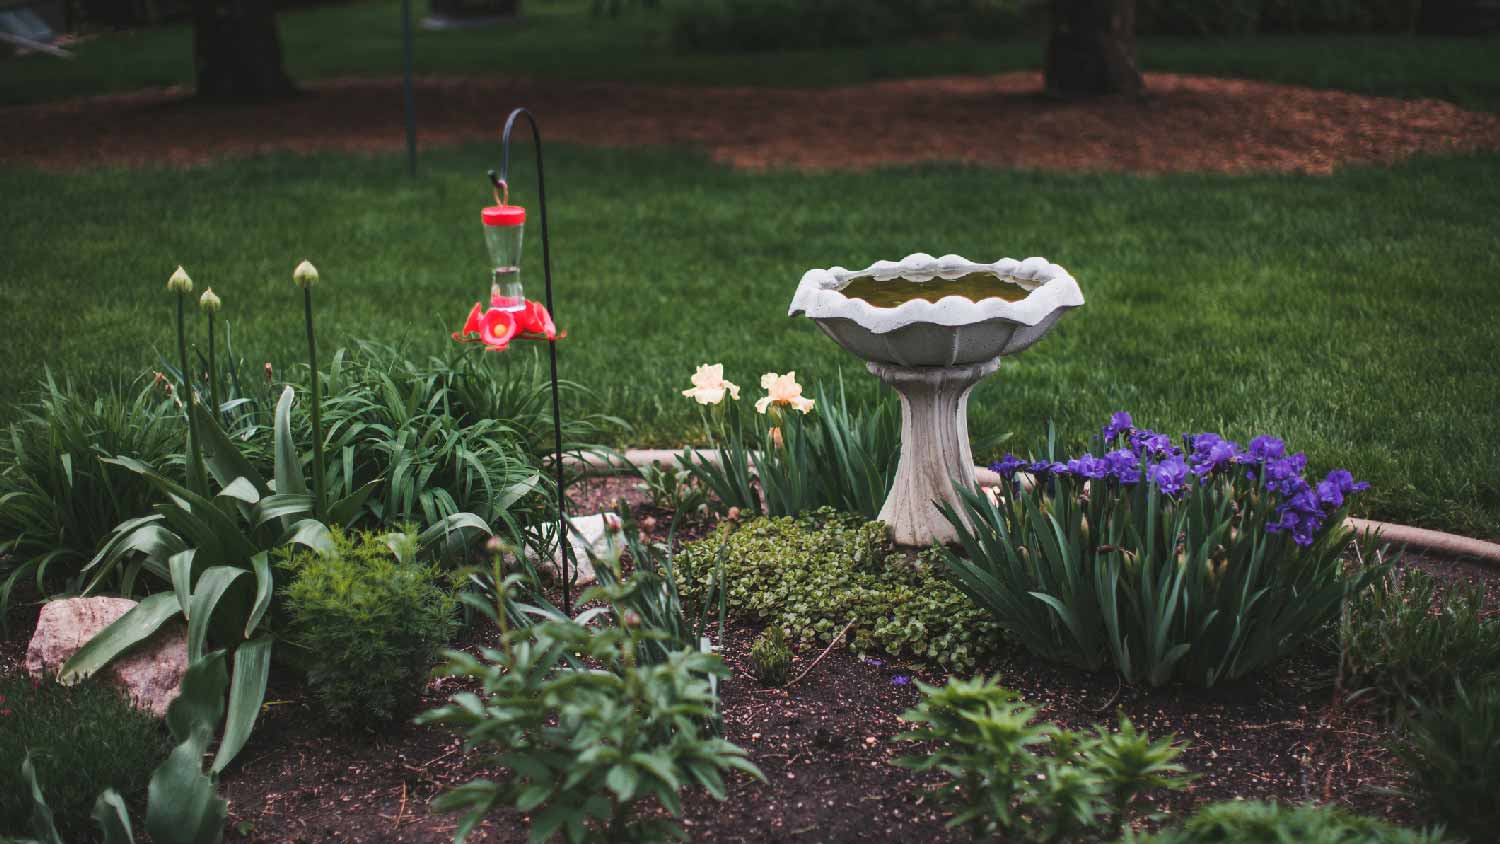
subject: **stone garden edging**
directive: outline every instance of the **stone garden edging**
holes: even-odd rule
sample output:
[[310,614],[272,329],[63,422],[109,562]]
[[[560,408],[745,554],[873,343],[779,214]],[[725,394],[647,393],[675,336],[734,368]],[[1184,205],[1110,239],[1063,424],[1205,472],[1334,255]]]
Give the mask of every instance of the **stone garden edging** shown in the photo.
[[[1347,521],[1349,528],[1360,532],[1377,529],[1386,541],[1451,556],[1475,559],[1490,564],[1500,565],[1500,544],[1454,534],[1411,526],[1350,517]],[[682,449],[633,449],[615,452],[633,467],[641,467],[654,462],[673,467]],[[575,464],[582,463],[601,475],[607,470],[624,468],[619,462],[597,454],[568,455],[568,461]],[[984,486],[997,485],[1000,480],[998,475],[986,467],[975,466],[975,481]],[[699,453],[703,459],[716,460],[716,452],[704,451]]]

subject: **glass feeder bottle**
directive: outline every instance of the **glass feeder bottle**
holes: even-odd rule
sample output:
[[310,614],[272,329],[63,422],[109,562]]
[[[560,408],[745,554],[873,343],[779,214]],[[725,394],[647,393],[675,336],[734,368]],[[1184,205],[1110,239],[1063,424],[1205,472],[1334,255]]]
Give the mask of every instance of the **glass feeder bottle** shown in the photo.
[[507,311],[519,311],[527,307],[520,272],[524,225],[526,216],[525,207],[503,204],[483,208],[482,217],[486,245],[492,268],[491,307]]

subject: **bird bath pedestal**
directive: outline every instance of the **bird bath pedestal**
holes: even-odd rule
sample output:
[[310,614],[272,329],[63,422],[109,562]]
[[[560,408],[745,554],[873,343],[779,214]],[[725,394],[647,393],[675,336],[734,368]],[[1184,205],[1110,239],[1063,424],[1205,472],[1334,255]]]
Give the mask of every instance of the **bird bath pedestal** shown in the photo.
[[898,392],[902,407],[902,444],[896,476],[879,516],[899,545],[919,546],[956,541],[956,532],[938,507],[945,502],[963,514],[958,488],[974,489],[974,470],[967,423],[968,396],[980,381],[997,371],[1001,357],[1022,351],[1045,335],[1062,313],[1084,303],[1077,283],[1064,269],[1039,258],[978,264],[954,255],[938,258],[916,253],[899,262],[882,261],[857,272],[838,267],[810,270],[802,277],[788,315],[805,314],[842,347],[866,361],[869,371]]

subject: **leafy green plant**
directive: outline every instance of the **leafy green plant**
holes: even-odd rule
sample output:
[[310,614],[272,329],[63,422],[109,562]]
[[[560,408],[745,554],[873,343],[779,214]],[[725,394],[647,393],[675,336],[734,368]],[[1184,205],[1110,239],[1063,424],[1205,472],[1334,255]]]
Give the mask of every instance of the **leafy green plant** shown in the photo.
[[704,729],[703,724],[718,721],[711,679],[727,674],[720,658],[697,648],[673,649],[662,662],[644,663],[638,658],[643,640],[666,640],[670,634],[653,629],[624,602],[637,583],[616,576],[611,585],[593,588],[583,598],[604,603],[571,619],[532,607],[530,626],[511,627],[510,594],[523,580],[520,575],[503,576],[498,553],[491,578],[497,591],[493,606],[468,593],[462,596],[500,628],[499,648],[486,648],[478,655],[450,650],[444,674],[471,679],[481,690],[456,694],[447,706],[423,714],[419,722],[447,724],[464,731],[470,745],[492,750],[495,765],[508,773],[499,780],[477,779],[440,796],[434,805],[439,811],[462,812],[455,839],[461,842],[485,815],[506,805],[531,815],[530,840],[538,842],[560,836],[570,842],[660,841],[684,836],[675,821],[644,812],[653,801],[675,817],[682,813],[680,789],[697,784],[719,801],[726,797],[723,774],[736,769],[764,779],[741,749]]
[[1282,844],[1287,841],[1302,844],[1441,844],[1447,840],[1440,830],[1419,831],[1400,828],[1375,819],[1356,816],[1336,807],[1307,805],[1293,806],[1267,802],[1234,800],[1210,804],[1199,809],[1181,825],[1156,832],[1130,836],[1127,841],[1136,844]]
[[[181,455],[181,416],[170,400],[149,384],[136,389],[119,386],[86,393],[69,382],[58,383],[48,371],[34,403],[20,409],[19,417],[0,438],[0,579],[0,617],[6,616],[11,592],[23,578],[31,578],[42,596],[58,590],[77,591],[83,587],[81,571],[100,543],[119,522],[148,514],[157,497],[149,482],[103,459],[124,454],[161,471]],[[121,578],[110,582],[111,587],[128,594],[132,584]]]
[[145,797],[145,782],[151,770],[166,756],[171,746],[157,718],[132,706],[117,689],[94,681],[67,688],[52,681],[36,683],[22,672],[0,677],[0,780],[0,838],[28,831],[33,807],[30,790],[21,773],[18,761],[29,756],[34,776],[49,795],[58,828],[67,838],[81,837],[88,814],[98,793],[108,787],[117,790],[125,799],[135,803]]
[[1493,798],[1493,784],[1500,780],[1500,681],[1492,679],[1467,689],[1461,682],[1451,700],[1444,703],[1421,706],[1407,724],[1406,733],[1393,746],[1408,774],[1407,790],[1416,802],[1454,829],[1476,841],[1491,841],[1500,827],[1500,809]]
[[1371,692],[1400,707],[1440,702],[1448,696],[1455,678],[1472,685],[1500,672],[1500,621],[1485,617],[1483,588],[1458,584],[1442,588],[1436,578],[1414,567],[1390,571],[1350,597],[1341,621],[1339,637],[1346,685],[1354,686],[1352,697]]
[[898,737],[904,740],[930,743],[927,754],[897,758],[893,764],[920,772],[941,772],[949,778],[933,794],[955,810],[949,827],[966,826],[976,838],[1000,841],[1066,842],[1103,839],[1102,818],[1113,817],[1113,835],[1129,827],[1137,799],[1147,791],[1183,788],[1189,780],[1175,761],[1184,748],[1169,738],[1153,742],[1121,714],[1119,734],[1100,726],[1092,734],[1069,731],[1036,720],[1037,712],[993,679],[951,679],[941,688],[918,683],[924,699],[902,717],[917,726]]
[[650,495],[653,506],[663,510],[693,514],[706,510],[708,506],[708,493],[688,469],[663,468],[659,463],[654,462],[637,469],[643,481],[637,486]]
[[[202,770],[205,754],[225,711],[225,691],[229,683],[224,651],[216,651],[191,661],[184,675],[179,695],[169,704],[166,721],[173,738],[179,743],[153,772],[147,786],[146,829],[154,844],[218,844],[222,840],[228,805],[216,792],[216,772]],[[99,827],[103,844],[133,844],[134,837],[127,805],[119,793],[112,788],[100,793],[91,815]],[[30,755],[21,765],[21,774],[31,798],[33,840],[39,844],[63,844],[64,839],[39,781]]]
[[416,536],[409,534],[346,533],[334,529],[329,550],[317,552],[304,549],[287,554],[283,564],[291,579],[282,591],[289,628],[282,636],[304,652],[309,684],[330,720],[368,727],[404,717],[413,710],[439,652],[456,627],[457,598],[436,564],[418,562]]
[[752,676],[764,686],[778,687],[786,684],[790,674],[792,655],[781,627],[773,625],[767,628],[757,639],[752,647],[750,655],[750,668]]
[[[1247,451],[1211,433],[1185,439],[1185,452],[1164,435],[1133,427],[1122,412],[1107,426],[1101,453],[1122,438],[1129,444],[1096,457],[1090,453],[1063,463],[1052,455],[1030,462],[1008,455],[994,466],[1006,480],[998,500],[961,488],[962,512],[944,504],[944,514],[956,528],[963,553],[944,548],[940,553],[958,586],[1031,652],[1087,669],[1111,665],[1130,681],[1161,685],[1177,680],[1206,686],[1249,674],[1288,652],[1337,615],[1347,591],[1360,589],[1381,573],[1378,565],[1351,572],[1342,559],[1354,536],[1344,525],[1345,495],[1364,488],[1345,472],[1334,472],[1315,488],[1301,477],[1305,455],[1286,456],[1282,441],[1258,437]],[[1365,550],[1373,557],[1375,538],[1365,537]]]
[[734,506],[745,512],[776,516],[796,515],[826,506],[857,513],[871,519],[878,515],[894,475],[900,447],[900,420],[897,405],[889,399],[869,408],[851,408],[841,382],[837,394],[829,394],[819,388],[812,413],[783,413],[775,405],[748,425],[735,412],[726,412],[719,445],[709,450],[712,458],[690,449],[678,458],[679,464],[714,494],[721,511]]
[[858,654],[877,652],[924,659],[951,669],[971,669],[979,658],[996,650],[1000,630],[934,567],[940,565],[930,551],[914,559],[890,547],[884,525],[823,508],[799,517],[751,519],[724,537],[709,537],[686,545],[679,556],[681,570],[693,570],[694,580],[684,579],[684,591],[694,595],[712,586],[713,563],[720,559],[727,607],[784,629],[791,637],[805,641],[830,641],[852,622],[847,639]]

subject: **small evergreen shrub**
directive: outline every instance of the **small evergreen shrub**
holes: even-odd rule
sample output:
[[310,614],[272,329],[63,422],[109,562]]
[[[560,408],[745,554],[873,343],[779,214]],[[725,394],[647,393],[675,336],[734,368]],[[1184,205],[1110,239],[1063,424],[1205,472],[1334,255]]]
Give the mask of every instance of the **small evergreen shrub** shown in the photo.
[[1170,738],[1153,741],[1122,715],[1118,733],[1098,724],[1092,732],[1074,732],[1036,721],[1037,710],[1020,702],[1018,695],[989,678],[951,679],[941,688],[918,683],[924,697],[919,705],[902,716],[916,727],[898,738],[933,743],[929,752],[895,760],[894,765],[921,772],[941,772],[950,778],[935,790],[935,796],[956,811],[949,827],[967,827],[977,840],[1062,844],[1066,842],[1115,840],[1131,824],[1140,796],[1157,789],[1182,789],[1190,780],[1176,761],[1185,748]]
[[1204,806],[1181,825],[1154,833],[1126,839],[1135,844],[1284,844],[1291,841],[1300,844],[1439,844],[1446,840],[1439,831],[1418,831],[1399,828],[1375,819],[1353,815],[1335,807],[1310,805],[1294,806],[1252,801],[1227,801]]
[[829,642],[852,621],[847,641],[858,654],[881,651],[891,655],[921,658],[954,670],[971,669],[979,658],[994,652],[1000,630],[943,576],[941,568],[928,551],[914,559],[889,547],[885,525],[823,508],[801,516],[753,519],[725,537],[712,536],[685,546],[679,569],[701,573],[685,591],[706,589],[721,553],[728,607],[784,629],[796,640]]
[[334,531],[332,551],[326,554],[302,550],[290,555],[285,564],[293,577],[283,592],[290,627],[289,640],[305,652],[309,683],[330,719],[366,726],[401,718],[414,709],[429,672],[456,626],[454,591],[436,566],[415,562],[416,538],[406,534],[346,533]]
[[1450,702],[1422,707],[1408,724],[1407,733],[1394,748],[1408,771],[1408,790],[1416,802],[1457,832],[1469,836],[1473,842],[1494,841],[1500,826],[1500,802],[1495,801],[1495,784],[1500,781],[1500,682],[1492,680],[1466,690],[1461,684]]
[[29,751],[39,784],[45,792],[60,832],[69,840],[84,840],[94,831],[89,816],[99,792],[112,787],[130,801],[143,800],[151,770],[165,758],[170,748],[169,736],[155,717],[134,708],[118,691],[100,682],[85,682],[68,688],[53,682],[35,683],[23,673],[0,678],[0,838],[31,835],[32,796],[20,769]]
[[784,685],[789,678],[792,655],[781,627],[772,625],[765,630],[753,645],[750,656],[750,666],[752,675],[764,686],[777,687]]
[[1469,684],[1500,673],[1500,621],[1483,617],[1484,591],[1477,586],[1455,585],[1443,588],[1435,578],[1419,569],[1409,568],[1402,572],[1392,570],[1362,590],[1350,601],[1340,628],[1346,684],[1359,692],[1370,690],[1401,707],[1417,702],[1438,703],[1450,694],[1455,677]]

